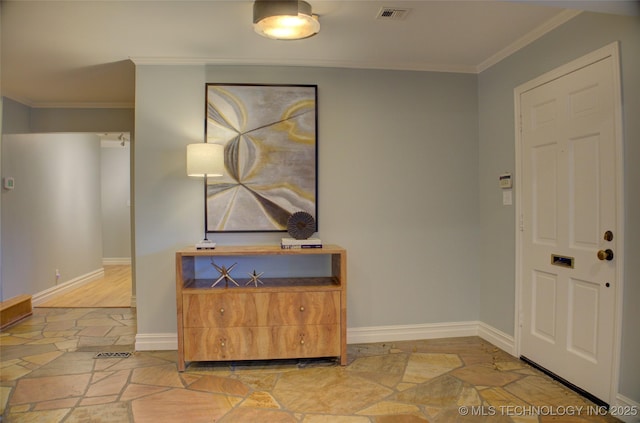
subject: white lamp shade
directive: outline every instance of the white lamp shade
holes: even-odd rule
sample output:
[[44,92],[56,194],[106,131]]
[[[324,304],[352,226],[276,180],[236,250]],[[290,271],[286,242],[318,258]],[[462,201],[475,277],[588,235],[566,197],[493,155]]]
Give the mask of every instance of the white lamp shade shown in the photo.
[[224,172],[224,146],[212,143],[187,144],[187,172],[188,176],[200,177],[209,176],[222,176]]

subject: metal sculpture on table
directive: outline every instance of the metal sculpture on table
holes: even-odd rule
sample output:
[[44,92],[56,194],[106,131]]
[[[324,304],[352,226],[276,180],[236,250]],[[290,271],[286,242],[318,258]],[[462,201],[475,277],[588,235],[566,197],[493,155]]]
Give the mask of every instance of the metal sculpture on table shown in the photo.
[[259,278],[265,273],[263,272],[257,274],[255,270],[253,270],[253,273],[249,273],[250,278],[251,278],[245,285],[245,286],[250,284],[253,283],[257,288],[258,284],[264,284]]
[[230,281],[237,286],[240,285],[231,277],[230,273],[233,268],[238,264],[236,262],[228,268],[224,265],[220,266],[216,265],[213,261],[211,263],[216,269],[220,274],[220,276],[210,287],[215,287],[220,281],[225,280],[225,285],[227,288]]

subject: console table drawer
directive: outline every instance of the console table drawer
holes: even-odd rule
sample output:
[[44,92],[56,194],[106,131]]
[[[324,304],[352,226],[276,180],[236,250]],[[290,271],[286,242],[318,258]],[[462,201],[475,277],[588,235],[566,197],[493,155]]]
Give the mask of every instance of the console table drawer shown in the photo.
[[266,305],[255,302],[263,302],[265,298],[255,293],[224,293],[212,293],[204,294],[200,293],[183,295],[183,307],[184,327],[223,327],[246,326],[260,326],[258,313],[265,309]]
[[312,325],[308,326],[241,327],[221,328],[184,328],[184,356],[187,361],[246,360],[276,358],[300,358],[334,356],[340,356],[340,325]]
[[183,299],[183,309],[184,327],[228,327],[245,326],[250,327],[304,325],[326,325],[339,324],[340,312],[340,292],[335,290],[314,292],[236,293],[228,292],[211,294],[184,294]]

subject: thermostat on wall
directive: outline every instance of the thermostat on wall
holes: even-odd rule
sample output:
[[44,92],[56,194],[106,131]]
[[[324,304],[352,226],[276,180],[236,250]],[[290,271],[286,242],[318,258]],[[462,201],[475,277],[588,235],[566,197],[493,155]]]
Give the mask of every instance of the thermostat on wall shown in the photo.
[[15,186],[15,182],[13,177],[4,177],[3,180],[3,187],[8,190],[13,190]]
[[509,173],[504,173],[499,176],[499,184],[500,188],[505,189],[511,189],[512,187],[512,181],[511,174]]

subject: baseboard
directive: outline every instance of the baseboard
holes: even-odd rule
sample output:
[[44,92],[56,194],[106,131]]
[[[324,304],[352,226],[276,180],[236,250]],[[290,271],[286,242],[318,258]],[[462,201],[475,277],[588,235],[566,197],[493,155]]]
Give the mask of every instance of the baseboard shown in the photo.
[[104,277],[104,268],[100,268],[93,271],[40,292],[33,295],[32,302],[33,306],[36,306],[54,298],[59,295],[77,288],[85,284]]
[[483,322],[478,322],[478,336],[494,345],[515,357],[516,353],[515,341],[514,337],[503,332]]
[[173,350],[177,350],[177,333],[144,334],[138,333],[135,338],[135,351],[154,351]]
[[351,328],[347,328],[347,343],[352,344],[381,342],[400,341],[454,337],[477,336],[477,322],[449,322],[447,323],[420,324]]
[[[484,323],[476,321],[454,322],[408,325],[381,326],[373,327],[347,328],[347,343],[352,344],[430,339],[473,336],[479,336],[483,339],[513,355],[515,349],[513,337],[502,332]],[[163,334],[137,334],[136,339],[136,350],[177,350],[177,333],[165,333]]]
[[619,412],[617,412],[615,417],[626,423],[636,423],[640,422],[640,403],[635,401],[620,394],[617,393],[615,403],[611,406],[615,406]]
[[119,257],[121,258],[115,257],[117,258],[103,258],[102,261],[103,266],[106,265],[131,265],[131,257]]

